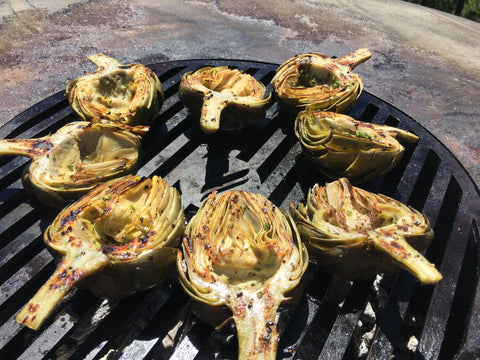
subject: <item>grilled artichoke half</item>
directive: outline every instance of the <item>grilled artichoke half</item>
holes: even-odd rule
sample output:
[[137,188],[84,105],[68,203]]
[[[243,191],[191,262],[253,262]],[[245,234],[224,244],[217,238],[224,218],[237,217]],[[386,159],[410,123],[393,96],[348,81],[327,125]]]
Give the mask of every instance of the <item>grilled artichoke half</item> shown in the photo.
[[396,273],[401,267],[413,274],[422,284],[433,284],[441,280],[442,276],[438,271],[420,252],[430,244],[433,237],[433,231],[430,227],[428,219],[416,210],[386,196],[369,192],[352,186],[345,177],[321,187],[317,184],[308,192],[307,207],[300,203],[297,210],[291,203],[290,210],[303,240],[306,244],[312,260],[327,271],[346,280],[364,280],[372,277],[379,273]]
[[178,93],[181,101],[188,109],[192,115],[199,118],[201,130],[208,135],[220,130],[237,130],[256,123],[264,118],[271,96],[266,97],[266,87],[250,75],[235,69],[230,69],[224,65],[220,67],[204,67],[194,72],[188,72],[182,75]]
[[279,66],[271,82],[275,96],[283,110],[295,113],[308,106],[322,110],[329,110],[340,113],[346,113],[357,101],[363,89],[363,84],[359,76],[351,72],[353,68],[371,57],[370,51],[366,48],[362,48],[345,56],[333,59],[319,53],[309,53],[296,56]]
[[55,272],[23,309],[15,317],[16,321],[35,330],[39,328],[58,302],[64,297],[69,290],[80,282],[98,297],[115,298],[126,296],[134,292],[148,288],[163,280],[174,267],[177,253],[184,230],[184,213],[178,191],[159,177],[143,178],[138,176],[128,175],[100,185],[78,201],[60,212],[44,233],[44,241],[51,251],[62,258]]
[[94,72],[70,81],[67,86],[66,91],[71,107],[80,118],[87,121],[97,117],[101,117],[116,122],[132,125],[145,125],[150,123],[154,116],[162,107],[164,100],[163,89],[160,81],[154,72],[144,65],[138,64],[121,65],[118,60],[102,54],[96,54],[86,58],[99,68]]
[[283,301],[289,299],[284,295],[298,285],[308,265],[308,254],[291,219],[262,195],[241,191],[227,191],[216,196],[214,192],[206,199],[196,214],[188,224],[183,242],[183,257],[179,251],[177,264],[181,283],[186,292],[194,299],[215,307],[224,306],[231,310],[233,319],[236,325],[239,344],[239,359],[275,359],[279,334],[276,327],[276,313],[279,306]]
[[361,122],[343,114],[306,109],[298,114],[295,123],[295,133],[301,144],[302,150],[306,157],[313,161],[319,170],[326,176],[332,179],[336,179],[340,177],[346,177],[353,183],[359,183],[368,181],[375,177],[386,173],[393,169],[399,162],[404,152],[404,147],[398,142],[396,138],[409,142],[418,142],[418,137],[410,132],[389,126]]
[[144,126],[132,127],[104,120],[95,119],[91,122],[74,122],[66,125],[51,135],[34,139],[8,139],[0,140],[0,155],[17,155],[30,157],[32,161],[22,180],[26,190],[33,194],[43,202],[55,208],[62,208],[69,199],[76,199],[85,194],[99,184],[111,179],[122,176],[134,170],[137,165],[140,150],[141,136],[148,131],[148,127]]

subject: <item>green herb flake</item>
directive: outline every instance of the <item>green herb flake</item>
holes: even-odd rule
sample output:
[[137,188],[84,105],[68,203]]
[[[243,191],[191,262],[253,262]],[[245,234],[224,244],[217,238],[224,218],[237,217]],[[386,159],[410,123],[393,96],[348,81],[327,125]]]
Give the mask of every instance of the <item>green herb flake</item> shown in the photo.
[[339,88],[340,84],[341,83],[336,82],[334,83],[329,85],[328,88],[330,90]]
[[355,134],[358,137],[368,139],[372,139],[372,136],[369,134],[363,131],[359,130],[357,130]]

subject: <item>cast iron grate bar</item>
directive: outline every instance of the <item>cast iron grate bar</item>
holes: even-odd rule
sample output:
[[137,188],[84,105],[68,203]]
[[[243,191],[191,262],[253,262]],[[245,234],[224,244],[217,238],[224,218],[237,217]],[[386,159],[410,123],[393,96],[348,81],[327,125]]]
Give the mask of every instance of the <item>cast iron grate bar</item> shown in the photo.
[[[384,193],[427,213],[436,234],[435,242],[424,254],[441,269],[445,279],[436,286],[419,286],[410,274],[403,272],[397,276],[383,276],[371,281],[350,283],[327,276],[311,265],[305,278],[305,291],[296,304],[282,314],[279,324],[282,330],[277,357],[281,359],[327,358],[332,359],[386,359],[392,356],[401,359],[444,359],[478,350],[478,341],[480,309],[478,217],[480,213],[480,193],[466,172],[448,150],[414,120],[372,94],[365,92],[349,114],[363,121],[394,126],[414,132],[421,138],[417,144],[403,144],[406,149],[401,162],[394,170],[362,186],[367,190]],[[54,262],[42,243],[42,233],[55,215],[55,211],[42,205],[23,190],[20,179],[23,168],[29,164],[25,158],[1,157],[0,162],[0,276],[2,300],[0,304],[0,358],[143,359],[176,358],[188,359],[236,358],[237,344],[234,326],[229,323],[218,332],[192,314],[190,300],[178,285],[174,271],[163,284],[121,300],[104,301],[80,289],[60,303],[40,331],[32,331],[15,323],[13,317],[54,270]],[[241,189],[261,193],[286,211],[290,203],[305,201],[309,186],[327,181],[302,154],[293,132],[294,115],[284,114],[273,100],[264,120],[245,130],[207,136],[200,131],[195,121],[179,101],[177,93],[181,74],[206,66],[229,66],[247,72],[266,84],[268,92],[272,91],[269,83],[278,65],[258,62],[214,59],[162,62],[149,66],[158,74],[164,89],[165,103],[142,142],[143,156],[138,173],[144,176],[160,175],[180,190],[188,220],[212,190]],[[76,119],[61,91],[24,112],[0,128],[0,137],[39,137],[53,131]],[[366,352],[361,352],[360,343],[365,332],[376,330]],[[408,341],[414,338],[419,342],[413,350],[408,349]],[[369,318],[374,310],[375,319]]]
[[[341,310],[334,323],[320,355],[317,359],[328,359],[333,360],[337,359],[342,360],[350,343],[353,342],[353,336],[357,328],[368,298],[369,290],[372,285],[369,281],[354,283],[345,301],[341,307]],[[358,349],[359,345],[354,345],[354,349]]]

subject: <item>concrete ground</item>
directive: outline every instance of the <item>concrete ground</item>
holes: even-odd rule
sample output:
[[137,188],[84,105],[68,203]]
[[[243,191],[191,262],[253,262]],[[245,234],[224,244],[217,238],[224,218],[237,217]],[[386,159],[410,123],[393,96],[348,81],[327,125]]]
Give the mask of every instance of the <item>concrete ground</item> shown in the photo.
[[281,63],[297,54],[314,51],[333,56],[341,56],[361,47],[368,47],[373,54],[372,58],[354,70],[363,78],[365,89],[400,109],[418,121],[450,149],[466,168],[476,183],[480,185],[480,116],[479,95],[480,73],[480,24],[431,9],[397,0],[265,0],[261,1],[203,0],[117,0],[64,1],[44,0],[0,0],[0,125],[41,100],[65,88],[68,81],[94,68],[85,58],[89,55],[102,52],[125,62],[149,63],[167,60],[210,58],[243,59]]

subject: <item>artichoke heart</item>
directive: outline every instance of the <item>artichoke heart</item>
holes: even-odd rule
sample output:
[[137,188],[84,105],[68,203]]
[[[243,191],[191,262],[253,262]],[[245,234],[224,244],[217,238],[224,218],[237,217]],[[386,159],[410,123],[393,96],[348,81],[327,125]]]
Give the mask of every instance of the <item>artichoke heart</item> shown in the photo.
[[308,108],[298,114],[295,123],[295,133],[300,142],[304,155],[311,160],[324,175],[331,179],[336,179],[340,177],[347,177],[351,183],[360,183],[365,182],[390,171],[398,164],[404,152],[404,147],[398,142],[397,138],[408,142],[417,142],[419,137],[407,131],[389,126],[366,123],[355,120],[347,115],[330,112],[319,111]]
[[216,196],[215,192],[208,197],[188,224],[183,242],[183,256],[179,250],[177,264],[181,283],[186,292],[194,299],[214,307],[226,307],[230,310],[237,329],[239,348],[239,359],[275,359],[279,334],[276,325],[276,312],[281,303],[288,298],[284,295],[295,288],[299,283],[308,265],[308,255],[305,246],[301,242],[292,219],[261,195],[242,191],[227,191]]
[[8,139],[0,140],[0,155],[17,155],[29,157],[33,160],[22,178],[25,189],[34,195],[47,205],[57,208],[62,208],[69,199],[76,199],[85,194],[99,184],[111,179],[119,177],[133,171],[137,166],[140,150],[141,136],[148,131],[148,127],[144,126],[133,127],[101,119],[95,119],[91,122],[73,122],[62,127],[54,134],[34,139]]
[[224,65],[219,67],[204,67],[194,72],[188,72],[182,75],[178,93],[181,101],[188,109],[191,114],[199,119],[201,130],[208,135],[221,130],[237,130],[256,123],[264,118],[271,98],[271,94],[266,97],[266,86],[250,75],[242,72],[237,69],[230,69]]
[[271,82],[275,96],[283,110],[295,113],[308,106],[321,110],[328,110],[340,113],[347,113],[357,101],[363,89],[363,84],[359,76],[351,72],[354,67],[370,58],[372,54],[367,48],[361,48],[350,54],[339,58],[331,58],[319,53],[309,53],[295,56],[279,66]]
[[327,272],[349,281],[364,280],[373,277],[378,273],[395,273],[402,269],[409,271],[423,284],[434,284],[441,280],[443,275],[419,252],[427,248],[433,239],[433,231],[429,224],[428,218],[416,210],[382,194],[375,194],[352,186],[345,177],[321,187],[317,184],[309,190],[306,208],[301,202],[296,209],[291,203],[290,211],[297,225],[299,232],[309,251],[311,259]]
[[119,61],[103,54],[95,54],[86,58],[97,66],[97,70],[69,82],[66,89],[66,94],[72,108],[81,119],[88,121],[99,116],[112,121],[130,125],[148,125],[161,108],[164,101],[164,97],[162,85],[156,74],[146,66],[139,64],[122,65]]
[[163,280],[175,266],[176,256],[184,229],[184,213],[179,193],[164,180],[156,176],[150,178],[128,175],[119,179],[115,179],[98,186],[78,201],[61,211],[45,231],[44,242],[54,255],[62,258],[54,273],[29,302],[15,317],[16,321],[35,330],[39,328],[59,301],[77,284],[84,286],[97,296],[105,298],[119,298],[153,286]]

